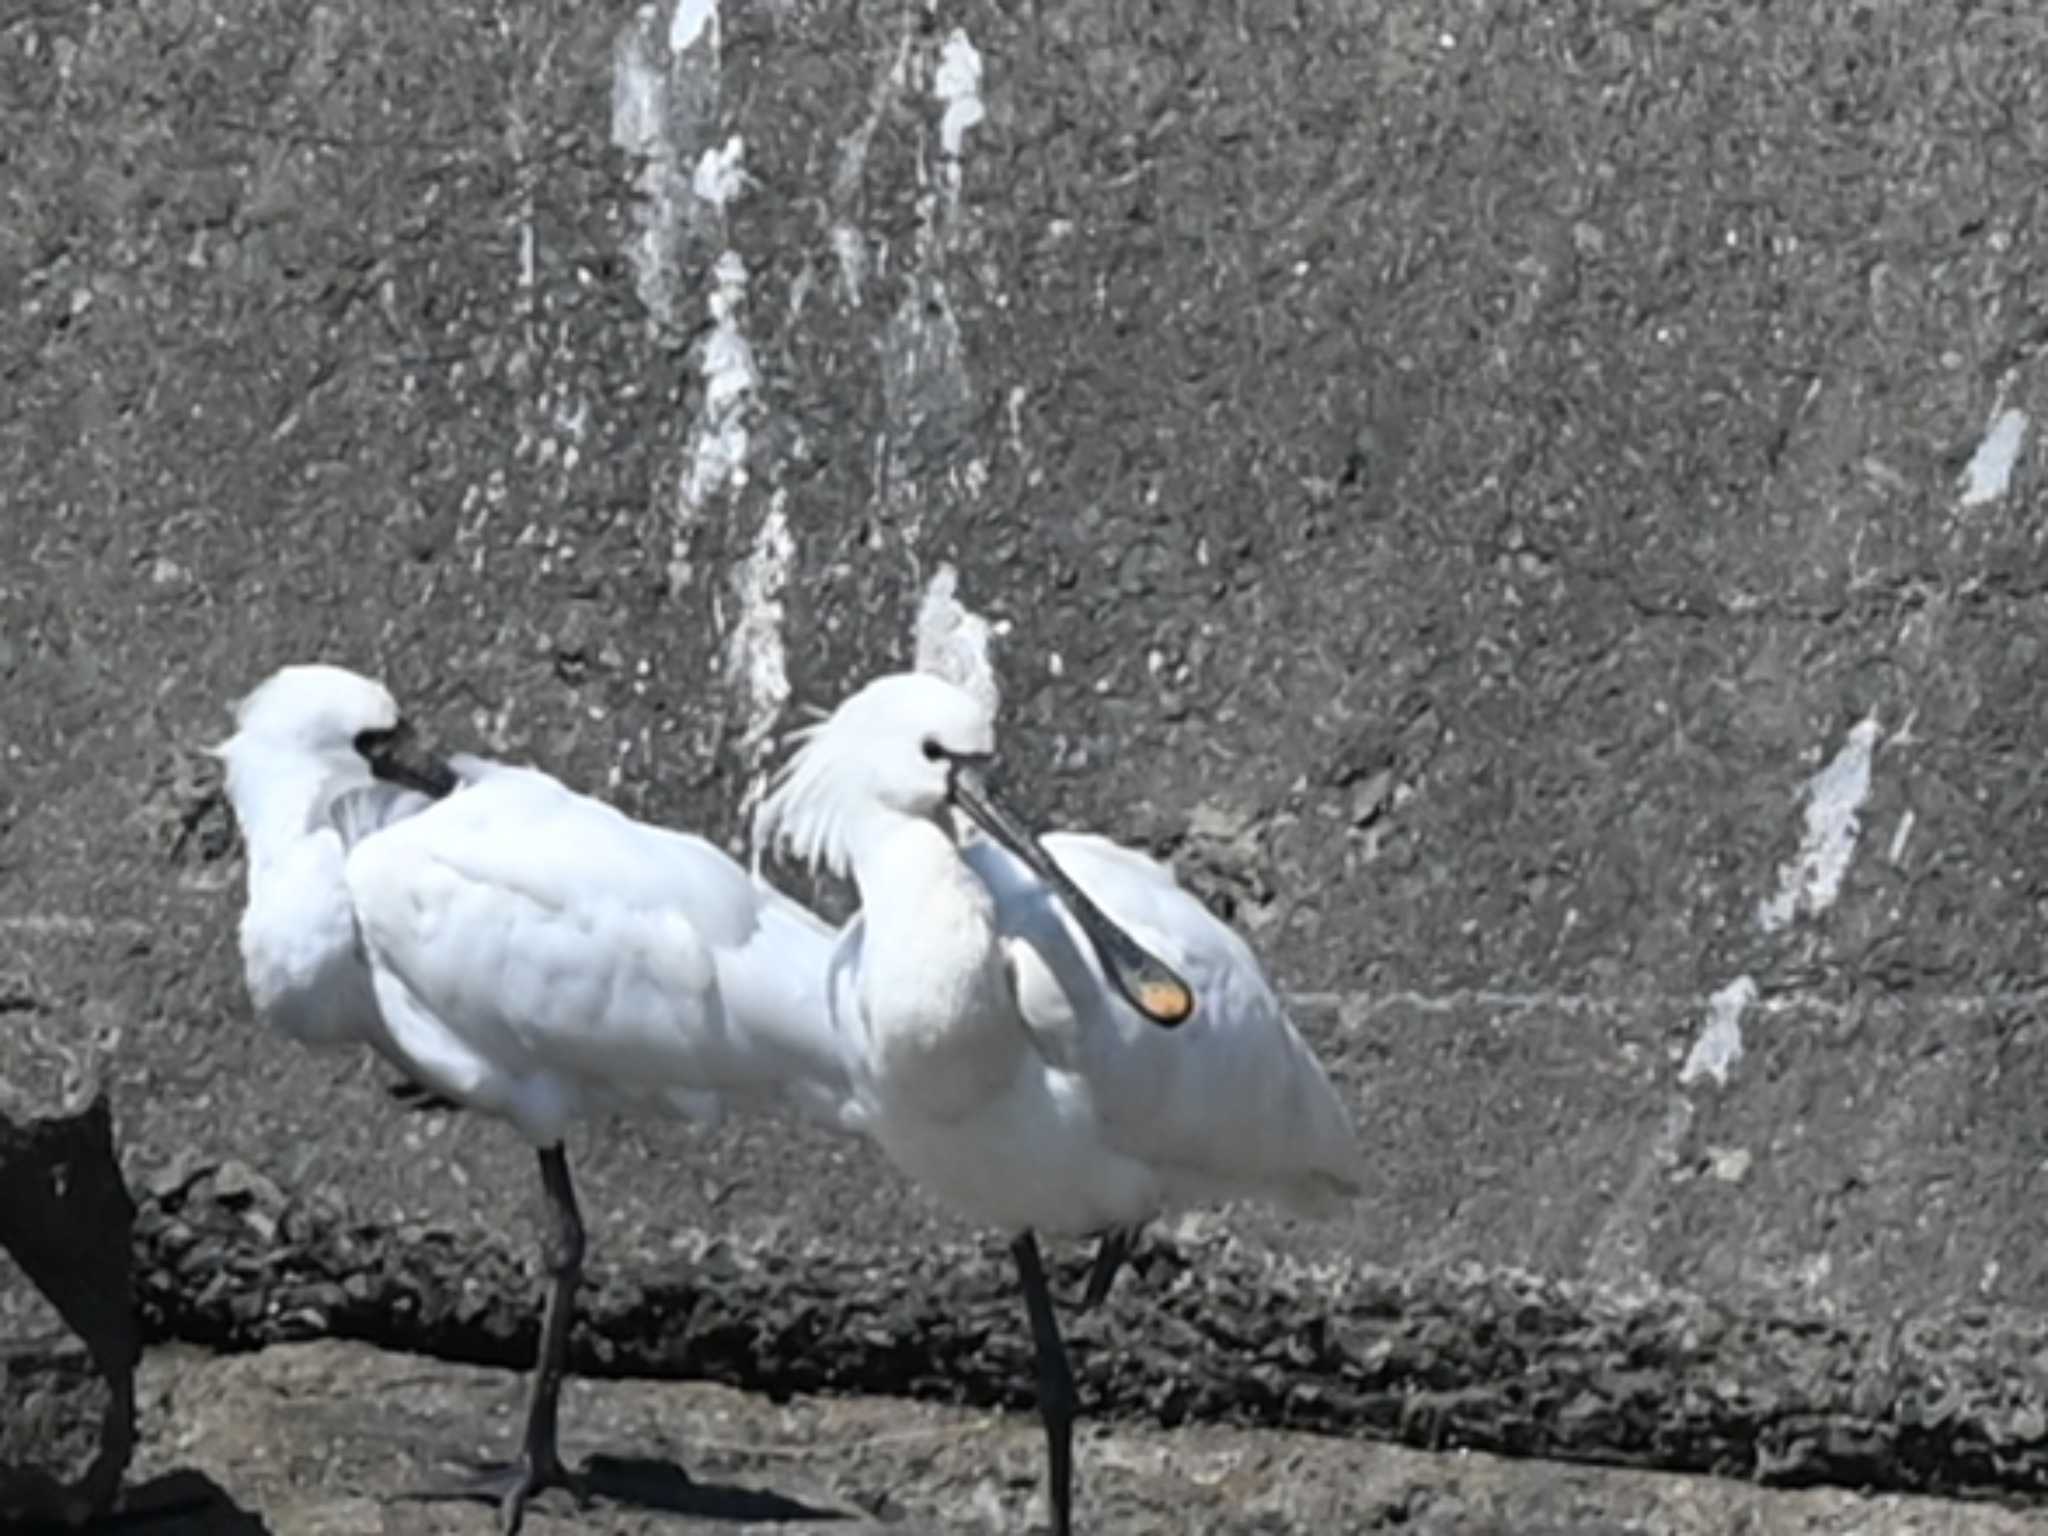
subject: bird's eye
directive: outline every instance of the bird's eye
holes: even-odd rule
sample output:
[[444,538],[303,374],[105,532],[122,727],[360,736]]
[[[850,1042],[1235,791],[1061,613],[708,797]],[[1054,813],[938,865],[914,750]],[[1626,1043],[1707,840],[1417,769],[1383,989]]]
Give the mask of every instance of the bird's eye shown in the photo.
[[926,737],[922,743],[922,753],[928,761],[939,762],[944,760],[948,754],[935,737]]
[[365,729],[357,734],[353,744],[357,752],[365,758],[370,758],[391,744],[398,733],[395,729]]

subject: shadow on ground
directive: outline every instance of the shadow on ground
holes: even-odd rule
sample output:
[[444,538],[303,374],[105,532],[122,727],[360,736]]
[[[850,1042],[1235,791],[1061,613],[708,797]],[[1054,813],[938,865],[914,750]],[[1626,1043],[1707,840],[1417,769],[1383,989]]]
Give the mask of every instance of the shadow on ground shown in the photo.
[[131,1533],[135,1536],[272,1536],[272,1527],[256,1514],[242,1507],[227,1491],[205,1474],[189,1468],[161,1474],[124,1490],[115,1511],[88,1528],[94,1532]]
[[[619,1456],[598,1453],[583,1462],[580,1510],[614,1508],[752,1525],[798,1522],[839,1522],[851,1518],[845,1511],[811,1505],[766,1489],[693,1479],[678,1463],[663,1458]],[[428,1491],[396,1494],[391,1501],[400,1504],[473,1504],[495,1507],[496,1497],[464,1490],[460,1492]],[[558,1505],[575,1496],[552,1490],[544,1496]]]
[[[1416,1536],[1590,1536],[1637,1530],[1681,1536],[2013,1536],[2040,1529],[2037,1512],[1911,1496],[1762,1488],[1740,1480],[1412,1450],[1308,1434],[1199,1425],[1174,1430],[1088,1419],[1076,1439],[1077,1511],[1085,1529],[1127,1536],[1260,1536],[1397,1529]],[[563,1394],[563,1454],[592,1473],[596,1496],[583,1508],[557,1490],[529,1506],[527,1536],[721,1536],[751,1528],[835,1536],[981,1536],[1043,1528],[1043,1437],[1034,1415],[876,1398],[766,1397],[704,1382],[570,1379]],[[496,1515],[479,1503],[427,1504],[393,1496],[444,1462],[507,1443],[523,1399],[521,1375],[328,1341],[223,1356],[180,1347],[149,1351],[141,1374],[139,1474],[205,1475],[168,1516],[118,1527],[150,1533],[273,1531],[303,1536],[488,1536]]]
[[849,1518],[844,1511],[817,1507],[772,1491],[738,1485],[695,1481],[676,1463],[656,1458],[591,1455],[584,1468],[591,1496],[620,1505],[738,1523],[779,1523],[795,1521],[842,1521]]

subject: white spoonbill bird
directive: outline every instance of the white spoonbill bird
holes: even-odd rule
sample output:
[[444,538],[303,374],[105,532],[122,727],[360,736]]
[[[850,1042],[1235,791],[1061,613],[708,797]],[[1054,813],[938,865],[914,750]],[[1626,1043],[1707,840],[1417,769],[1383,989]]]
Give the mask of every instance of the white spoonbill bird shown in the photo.
[[226,792],[247,848],[247,897],[238,932],[245,980],[258,1020],[301,1043],[317,1047],[366,1045],[404,1069],[375,1004],[369,967],[361,950],[343,868],[350,845],[450,793],[460,781],[455,771],[412,750],[412,732],[383,685],[339,667],[314,664],[281,667],[235,706],[236,732],[211,752],[224,764]]
[[[756,814],[755,841],[854,879],[862,902],[832,960],[831,1007],[847,1051],[859,1121],[897,1166],[960,1214],[1009,1232],[1035,1340],[1054,1531],[1071,1532],[1071,1436],[1075,1396],[1034,1233],[1105,1236],[1089,1299],[1106,1290],[1122,1235],[1171,1208],[1240,1197],[1266,1197],[1305,1214],[1326,1215],[1363,1187],[1363,1164],[1349,1116],[1243,941],[1151,859],[1100,837],[1057,833],[1040,842],[990,794],[982,773],[996,746],[991,710],[946,680],[914,672],[877,678],[809,729]],[[959,841],[955,810],[976,821],[992,840]]]
[[467,758],[423,765],[406,751],[395,705],[381,686],[334,668],[292,668],[268,681],[239,708],[237,735],[224,747],[231,798],[250,844],[249,908],[242,924],[251,991],[265,1017],[301,1040],[371,1043],[418,1084],[458,1104],[507,1118],[536,1148],[549,1217],[544,1253],[550,1283],[520,1451],[513,1461],[428,1495],[485,1498],[499,1505],[504,1531],[517,1531],[528,1499],[546,1486],[582,1487],[559,1459],[556,1410],[586,1239],[562,1142],[576,1118],[644,1109],[714,1120],[728,1107],[788,1101],[828,1124],[850,1125],[849,1085],[825,997],[835,931],[701,839],[640,823],[538,771]]

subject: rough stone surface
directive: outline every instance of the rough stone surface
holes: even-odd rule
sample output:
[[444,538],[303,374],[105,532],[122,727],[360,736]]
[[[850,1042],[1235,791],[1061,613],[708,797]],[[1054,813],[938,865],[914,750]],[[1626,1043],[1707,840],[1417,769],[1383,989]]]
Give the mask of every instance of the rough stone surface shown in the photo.
[[[1914,1318],[1895,1328],[1730,1310],[1697,1300],[1631,1304],[1535,1277],[1475,1272],[1401,1277],[1361,1265],[1294,1266],[1225,1238],[1143,1248],[1107,1312],[1071,1317],[1065,1329],[1089,1415],[1162,1425],[1225,1423],[1717,1473],[1749,1481],[2036,1497],[2048,1492],[2048,1327],[2036,1316],[1978,1308]],[[824,1244],[750,1246],[719,1239],[686,1256],[598,1264],[580,1303],[573,1367],[606,1376],[706,1378],[768,1393],[876,1393],[1029,1409],[1032,1344],[1002,1247],[943,1247],[880,1267]],[[146,1208],[139,1228],[152,1331],[236,1350],[330,1334],[501,1365],[529,1364],[536,1344],[535,1284],[502,1245],[446,1230],[379,1228],[312,1201],[281,1204],[274,1188],[252,1202],[241,1170],[198,1172]],[[1078,1254],[1054,1279],[1076,1297],[1083,1278]]]
[[115,1401],[112,1385],[82,1346],[0,1345],[0,1523],[48,1520],[74,1524],[111,1505],[130,1446],[114,1456],[107,1442],[107,1427],[132,1410]]
[[[1958,1382],[1971,1402],[2033,1404],[2048,1286],[2044,541],[2039,464],[2048,14],[2028,5],[1769,7],[1731,1],[1193,7],[1045,3],[297,4],[179,0],[149,7],[36,6],[0,20],[0,963],[2,1008],[107,1053],[131,1173],[236,1161],[293,1201],[329,1189],[382,1236],[312,1270],[341,1288],[500,1266],[532,1195],[530,1160],[500,1126],[396,1113],[367,1064],[303,1054],[252,1029],[232,962],[238,858],[203,756],[230,699],[279,662],[321,655],[377,671],[447,739],[540,763],[636,812],[730,837],[775,729],[908,653],[912,614],[943,561],[996,636],[1012,780],[1047,817],[1146,841],[1254,937],[1357,1109],[1377,1176],[1353,1218],[1320,1231],[1239,1215],[1250,1314],[1341,1338],[1348,1292],[1259,1276],[1390,1274],[1387,1307],[1442,1293],[1463,1265],[1601,1299],[1651,1336],[1696,1305],[1784,1340],[1891,1340],[1982,1307]],[[739,1253],[796,1253],[755,1295],[815,1273],[910,1287],[961,1241],[859,1147],[745,1125],[715,1137],[609,1128],[575,1149],[600,1257],[635,1286],[726,1232]],[[1691,1400],[1612,1389],[1574,1443],[1688,1465],[1722,1455]],[[1799,1405],[1849,1392],[1890,1433],[1921,1412],[1882,1372],[1822,1388],[1789,1345],[1766,1395]],[[162,1313],[208,1329],[250,1304],[157,1247]],[[1009,1329],[961,1335],[945,1376],[1014,1380]],[[1525,1368],[1579,1371],[1572,1330],[1542,1327]],[[1960,1465],[2036,1464],[2017,1420]],[[1318,1383],[1285,1352],[1265,1368],[1280,1398]],[[1424,1309],[1413,1325],[1455,1361],[1460,1327]],[[21,1031],[0,1026],[0,1080],[16,1074]],[[876,1354],[915,1353],[888,1321]]]
[[[16,1266],[77,1338],[73,1344],[15,1342],[0,1349],[0,1518],[76,1518],[109,1507],[134,1445],[133,1373],[142,1345],[131,1272],[131,1236],[135,1211],[116,1160],[108,1102],[102,1094],[76,1113],[15,1121],[0,1111],[0,1250],[14,1261],[0,1271],[8,1295],[20,1295],[27,1287],[8,1273]],[[12,1305],[1,1315],[17,1329],[34,1311]]]
[[[2039,1526],[2030,1512],[1893,1495],[1773,1490],[1708,1478],[1574,1467],[1474,1454],[1443,1456],[1308,1435],[1206,1426],[1175,1431],[1093,1426],[1077,1439],[1077,1525],[1124,1536],[1270,1536],[1387,1531],[1440,1536],[2013,1536]],[[794,1397],[778,1402],[701,1383],[573,1382],[564,1399],[564,1450],[572,1462],[603,1457],[600,1496],[582,1513],[558,1493],[537,1500],[526,1529],[609,1535],[749,1531],[846,1536],[987,1536],[1045,1529],[1041,1432],[1031,1416],[883,1400]],[[323,1341],[226,1359],[177,1350],[151,1352],[142,1375],[145,1432],[133,1505],[160,1513],[123,1526],[145,1536],[272,1530],[306,1536],[460,1536],[495,1529],[482,1506],[421,1505],[389,1497],[451,1459],[501,1452],[517,1418],[520,1385],[511,1375]]]

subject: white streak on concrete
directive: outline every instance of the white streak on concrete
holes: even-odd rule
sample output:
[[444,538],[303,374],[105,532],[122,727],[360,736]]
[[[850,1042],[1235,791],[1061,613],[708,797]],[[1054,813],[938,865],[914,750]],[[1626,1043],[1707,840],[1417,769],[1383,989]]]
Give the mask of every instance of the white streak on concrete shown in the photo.
[[1717,1084],[1725,1085],[1732,1067],[1743,1056],[1742,1016],[1759,995],[1756,982],[1744,974],[1713,993],[1708,1001],[1706,1023],[1688,1055],[1680,1074],[1681,1085],[1687,1085],[1710,1075]]
[[950,563],[940,565],[927,585],[915,621],[914,669],[942,677],[968,692],[993,713],[999,710],[1000,690],[991,655],[990,639],[1008,633],[1008,623],[995,625],[964,606],[957,598],[958,574]]
[[1746,1178],[1754,1163],[1754,1154],[1747,1148],[1712,1147],[1708,1149],[1711,1175],[1720,1182],[1739,1185]]
[[908,548],[917,549],[925,508],[937,490],[931,470],[953,474],[972,431],[976,403],[963,340],[946,281],[949,256],[965,242],[957,205],[965,133],[985,115],[980,96],[981,59],[961,29],[950,32],[930,66],[930,93],[942,106],[936,188],[920,193],[915,272],[903,288],[904,296],[884,328],[881,342],[884,422],[881,450],[884,513]]
[[[715,496],[745,487],[759,375],[742,323],[748,296],[749,272],[738,251],[728,247],[717,256],[705,304],[712,324],[699,345],[697,362],[704,393],[692,430],[690,446],[678,490],[677,539],[668,571],[672,590],[688,585],[693,573],[689,552],[692,536]],[[708,146],[699,156],[690,183],[698,218],[704,227],[722,232],[727,206],[747,188],[743,139],[733,134],[721,145]]]
[[614,46],[611,139],[614,146],[640,162],[634,181],[640,195],[625,250],[635,275],[635,291],[657,326],[673,324],[675,270],[684,221],[679,201],[680,168],[678,148],[669,130],[669,96],[665,61],[652,57],[644,28],[629,22],[620,32]]
[[728,684],[737,690],[745,717],[739,749],[753,767],[790,697],[784,630],[785,614],[783,599],[794,563],[795,545],[786,518],[786,493],[777,491],[756,535],[751,551],[733,578],[739,613],[727,643],[725,661]]
[[707,303],[713,326],[703,343],[698,367],[706,390],[693,435],[693,445],[679,494],[690,515],[700,515],[713,496],[727,487],[738,488],[746,483],[745,465],[750,441],[749,410],[758,382],[752,351],[740,324],[750,281],[745,264],[736,251],[727,250],[718,257]]
[[1910,807],[1903,812],[1889,848],[1888,859],[1893,866],[1900,865],[1917,816]]
[[723,145],[706,149],[699,159],[692,178],[692,189],[695,196],[710,208],[722,213],[730,201],[739,195],[748,182],[743,165],[744,144],[740,136],[734,135]]
[[526,308],[531,309],[537,281],[537,242],[535,201],[530,190],[522,196],[519,256],[519,284]]
[[719,18],[716,0],[678,0],[671,18],[668,41],[671,54],[681,54],[709,30],[712,47],[717,47]]
[[1757,920],[1767,934],[1784,929],[1800,912],[1816,916],[1826,911],[1836,899],[1854,853],[1860,829],[1860,812],[1870,790],[1872,758],[1880,730],[1875,718],[1866,718],[1853,727],[1843,748],[1807,785],[1806,827],[1798,855],[1781,869],[1779,891],[1759,904]]
[[2005,409],[1995,414],[1983,439],[1962,473],[1960,507],[1970,509],[1997,499],[2007,491],[2028,427],[2028,418],[2019,410]]
[[962,157],[966,132],[984,120],[985,110],[980,94],[982,59],[963,29],[955,27],[944,42],[933,80],[933,93],[944,109],[939,130],[943,155],[956,162]]
[[638,194],[625,247],[637,293],[657,329],[672,331],[678,323],[686,246],[693,234],[716,240],[716,224],[723,202],[692,195],[692,168],[704,169],[698,153],[716,130],[720,95],[719,30],[715,0],[679,0],[664,28],[657,5],[643,4],[615,37],[613,55],[611,139],[618,148],[638,162],[634,183]]
[[[966,131],[983,121],[986,113],[980,93],[983,61],[963,29],[955,27],[942,45],[932,80],[932,95],[943,107],[940,125],[940,181],[944,191],[944,217],[949,217],[957,207],[962,183]],[[935,238],[940,231],[935,226],[930,232]]]
[[867,111],[861,123],[842,140],[832,182],[831,201],[835,213],[828,237],[839,266],[841,297],[849,307],[859,307],[869,266],[866,242],[853,218],[860,200],[868,148],[883,118],[902,91],[908,70],[912,32],[908,9],[893,58],[878,72],[870,90]]
[[865,240],[855,225],[848,219],[834,222],[829,239],[839,267],[841,299],[850,307],[857,308],[861,305],[867,272],[867,257]]

